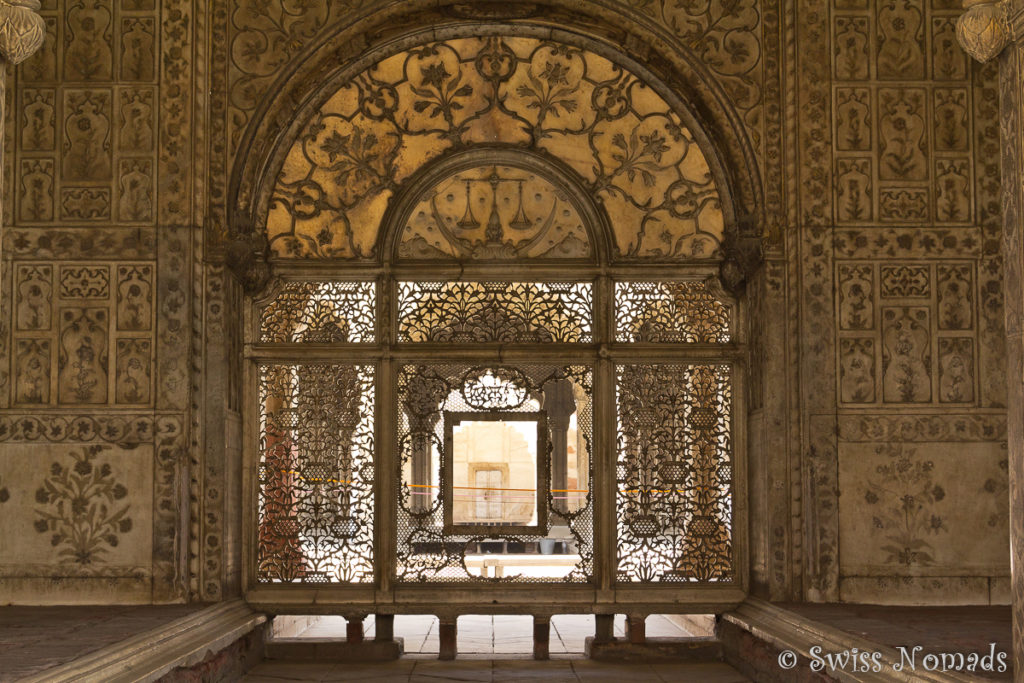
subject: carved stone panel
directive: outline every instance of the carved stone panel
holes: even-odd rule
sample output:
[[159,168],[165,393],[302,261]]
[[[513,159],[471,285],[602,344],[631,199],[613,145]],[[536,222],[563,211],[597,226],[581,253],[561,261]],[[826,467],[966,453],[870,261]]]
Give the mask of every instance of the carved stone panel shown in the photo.
[[13,309],[14,353],[11,360],[14,405],[28,404],[149,405],[152,401],[153,263],[50,262],[46,263],[20,262],[14,267],[15,305]]
[[973,263],[963,261],[911,262],[903,261],[841,261],[837,263],[838,388],[840,405],[861,406],[872,404],[977,404],[979,383],[977,338],[974,324],[976,292]]

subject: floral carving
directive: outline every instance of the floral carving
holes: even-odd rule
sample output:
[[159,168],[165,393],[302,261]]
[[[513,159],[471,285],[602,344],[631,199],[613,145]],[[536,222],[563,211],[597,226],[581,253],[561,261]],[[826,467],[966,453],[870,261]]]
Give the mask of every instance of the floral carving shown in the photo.
[[97,456],[104,451],[104,446],[94,445],[69,452],[71,463],[52,462],[49,474],[35,494],[35,501],[44,507],[36,509],[35,530],[41,534],[50,534],[50,544],[57,549],[61,564],[91,565],[103,562],[110,549],[119,546],[122,535],[131,531],[133,523],[128,514],[130,504],[121,502],[128,496],[128,489],[117,480],[109,463],[99,461]]
[[[348,81],[307,123],[287,153],[270,200],[267,228],[271,249],[277,256],[361,258],[374,257],[381,215],[403,182],[421,166],[447,152],[455,152],[480,142],[531,150],[563,159],[578,175],[578,181],[601,202],[612,220],[616,250],[619,256],[675,259],[695,256],[714,257],[725,229],[719,193],[706,158],[681,117],[652,89],[622,67],[598,55],[564,44],[519,37],[492,37],[431,43],[387,58]],[[494,228],[485,246],[499,247],[502,218],[492,211]]]
[[934,548],[927,538],[949,531],[942,517],[936,509],[936,504],[945,498],[945,489],[933,481],[933,462],[917,458],[917,449],[898,444],[886,444],[878,447],[875,452],[890,459],[888,464],[879,465],[876,469],[877,478],[869,479],[863,500],[876,510],[872,519],[874,528],[883,532],[888,543],[879,548],[887,554],[885,562],[908,566],[927,566],[935,563]]

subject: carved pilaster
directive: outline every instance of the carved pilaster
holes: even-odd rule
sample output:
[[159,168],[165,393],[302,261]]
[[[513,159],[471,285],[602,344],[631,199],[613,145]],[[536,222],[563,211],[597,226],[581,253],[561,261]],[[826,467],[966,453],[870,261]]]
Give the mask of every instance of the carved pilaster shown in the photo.
[[956,32],[958,41],[966,53],[979,62],[986,62],[998,55],[1010,41],[1011,35],[1008,19],[1009,4],[1007,0],[964,0],[963,4],[965,12],[957,21]]

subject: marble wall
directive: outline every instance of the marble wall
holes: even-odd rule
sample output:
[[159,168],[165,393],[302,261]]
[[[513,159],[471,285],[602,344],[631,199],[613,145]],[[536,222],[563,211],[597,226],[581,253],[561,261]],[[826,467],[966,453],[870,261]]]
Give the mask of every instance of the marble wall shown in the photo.
[[[1008,480],[1015,426],[1007,426],[996,67],[970,62],[955,42],[956,0],[755,0],[678,3],[673,0],[543,0],[505,15],[472,10],[472,3],[345,1],[323,3],[235,0],[44,0],[46,41],[39,53],[7,75],[4,159],[4,208],[0,280],[0,520],[13,552],[0,552],[0,602],[218,600],[241,587],[241,287],[222,265],[229,239],[253,204],[254,169],[263,169],[297,111],[277,103],[316,91],[317,64],[358,62],[386,41],[424,26],[462,21],[571,27],[625,53],[683,96],[701,100],[709,135],[736,176],[737,219],[765,234],[765,266],[747,283],[751,352],[749,448],[752,582],[756,593],[779,599],[984,603],[1009,601]],[[87,564],[78,561],[55,511],[79,479],[100,477],[84,506],[102,506],[109,522]]]

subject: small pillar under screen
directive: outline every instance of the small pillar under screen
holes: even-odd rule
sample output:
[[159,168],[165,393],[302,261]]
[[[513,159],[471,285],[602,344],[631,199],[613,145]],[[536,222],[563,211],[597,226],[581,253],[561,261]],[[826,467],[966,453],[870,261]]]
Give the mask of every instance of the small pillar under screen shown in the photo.
[[391,614],[376,614],[374,623],[375,629],[375,641],[389,642],[394,640],[394,625],[395,615]]
[[364,632],[363,628],[364,616],[346,616],[346,638],[349,643],[362,643],[364,639]]
[[439,619],[439,660],[455,660],[457,653],[457,619],[453,617]]
[[614,635],[614,614],[597,614],[595,617],[595,632],[594,643],[601,644],[612,642]]
[[630,643],[637,645],[642,645],[646,643],[645,628],[645,621],[646,617],[643,615],[628,615],[626,624],[627,636]]
[[545,660],[549,659],[550,628],[550,616],[533,616],[533,656],[535,660]]

